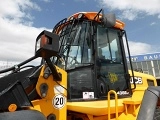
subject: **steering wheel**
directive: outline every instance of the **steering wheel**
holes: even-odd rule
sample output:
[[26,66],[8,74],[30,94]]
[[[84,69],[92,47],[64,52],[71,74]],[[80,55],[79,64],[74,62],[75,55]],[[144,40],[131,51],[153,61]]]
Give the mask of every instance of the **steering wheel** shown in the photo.
[[77,59],[77,57],[69,56],[67,56],[71,58],[71,61],[69,62],[70,64],[70,66],[75,66],[76,64],[80,64]]

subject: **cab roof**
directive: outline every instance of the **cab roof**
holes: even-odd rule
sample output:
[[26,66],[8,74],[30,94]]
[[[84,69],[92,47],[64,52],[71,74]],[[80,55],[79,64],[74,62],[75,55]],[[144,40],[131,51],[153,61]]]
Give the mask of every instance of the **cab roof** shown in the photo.
[[[99,13],[95,12],[79,12],[72,15],[73,16],[68,17],[68,20],[70,20],[74,18],[77,19],[79,17],[87,18],[89,20],[94,20],[98,22],[101,22],[102,14],[99,14],[98,18],[97,15]],[[125,23],[121,21],[116,19],[116,23],[114,27],[116,28],[123,29],[124,29]]]

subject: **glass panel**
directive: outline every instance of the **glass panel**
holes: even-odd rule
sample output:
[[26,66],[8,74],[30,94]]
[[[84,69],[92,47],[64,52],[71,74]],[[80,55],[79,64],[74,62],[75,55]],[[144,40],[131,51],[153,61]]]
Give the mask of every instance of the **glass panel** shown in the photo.
[[148,68],[152,68],[151,63],[151,61],[146,61],[148,66]]
[[142,66],[143,70],[147,70],[148,67],[146,61],[141,62],[142,64]]
[[68,54],[68,62],[67,69],[72,69],[73,67],[82,66],[85,64],[90,63],[91,61],[91,44],[90,40],[91,41],[89,37],[90,37],[88,30],[89,30],[89,26],[88,24],[84,22],[81,26],[80,24],[74,40],[70,47],[70,50]]
[[159,67],[158,66],[158,61],[157,60],[153,60],[154,69],[155,68]]
[[99,77],[97,78],[102,79],[103,79],[108,87],[109,90],[114,89],[112,90],[117,90],[122,91],[126,89],[126,84],[124,82],[125,78],[124,75],[123,66],[120,64],[113,64],[101,63],[101,66],[99,70]]
[[156,77],[160,76],[159,71],[159,69],[157,68],[155,68],[155,77]]
[[143,70],[143,73],[148,74],[150,73],[146,70]]
[[107,44],[108,42],[106,31],[105,29],[100,27],[97,31],[98,31],[97,38],[98,53],[98,56],[99,58],[111,60],[111,57],[109,51],[109,44]]
[[151,67],[150,69],[148,69],[150,75],[153,75],[153,71]]
[[131,67],[129,63],[127,64],[129,71],[131,68]]
[[136,62],[132,62],[132,64],[133,70],[137,69],[137,65]]
[[157,60],[153,60],[153,64],[155,72],[155,77],[156,77],[160,76],[159,71],[158,61]]
[[[89,22],[83,21],[85,22],[74,24],[74,26],[69,25],[64,28],[65,29],[61,35],[60,41],[61,45],[61,47],[60,52],[63,57],[64,61],[65,59],[65,64],[66,68],[64,69],[72,69],[76,67],[81,66],[90,65],[92,61],[93,63],[92,56],[92,48],[90,36],[90,26]],[[62,65],[61,61],[57,61],[58,65],[60,68]]]
[[[85,99],[83,95],[83,92],[88,92],[93,93],[92,96],[94,96],[94,92],[93,83],[94,79],[93,74],[93,55],[93,50],[91,42],[92,39],[90,38],[91,36],[90,31],[91,33],[90,22],[86,21],[75,21],[75,23],[73,24],[67,24],[63,31],[63,32],[60,36],[60,44],[61,42],[60,54],[63,58],[65,62],[64,68],[67,72],[68,73],[67,76],[68,76],[67,80],[68,86],[67,85],[68,91],[68,98],[71,99]],[[56,64],[60,67],[62,66],[62,63],[59,59]]]
[[116,33],[114,31],[110,31],[109,33],[108,31],[110,45],[111,51],[112,62],[113,61],[120,62],[122,62],[121,53],[119,47],[118,49],[119,45],[118,47],[119,43],[118,44],[119,40],[118,42],[118,36],[114,34]]
[[93,74],[91,67],[86,67],[88,68],[83,68],[77,69],[73,71],[72,69],[72,71],[68,71],[68,88],[70,92],[69,92],[70,94],[68,95],[69,99],[84,98],[83,96],[83,92],[93,92],[94,94],[93,82],[92,78],[93,79],[92,75],[93,77],[92,72]]
[[158,60],[158,65],[160,68],[160,60]]
[[[113,62],[122,62],[121,53],[118,38],[117,32],[116,34],[114,30],[107,31],[106,29],[105,29],[101,27],[99,27],[98,30],[97,39],[98,53],[98,57],[104,59],[111,60]],[[106,34],[108,31],[108,35]]]
[[67,68],[74,68],[76,66],[81,63],[81,47],[79,46],[72,46],[71,45],[70,50],[68,58],[68,62],[67,60],[68,64],[67,62]]
[[137,68],[142,68],[141,62],[137,62]]
[[[125,91],[127,88],[125,77],[125,73],[124,66],[122,60],[122,52],[120,48],[119,37],[117,36],[119,36],[118,32],[121,32],[117,30],[107,29],[102,27],[98,27],[97,38],[98,57],[97,60],[97,75],[98,81],[103,81],[103,83],[104,85],[101,86],[107,86],[103,88],[106,90],[112,90],[110,89],[117,91]],[[101,92],[101,93],[105,93],[102,89]],[[102,96],[107,94],[101,94]]]
[[142,64],[142,69],[143,73],[149,74],[148,70],[148,66],[146,61],[141,62]]
[[154,81],[152,80],[147,79],[148,86],[155,86],[154,83]]

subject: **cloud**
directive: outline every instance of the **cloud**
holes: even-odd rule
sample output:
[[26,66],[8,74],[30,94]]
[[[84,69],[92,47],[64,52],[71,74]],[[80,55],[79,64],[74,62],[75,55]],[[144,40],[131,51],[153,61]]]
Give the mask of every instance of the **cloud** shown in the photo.
[[86,4],[87,0],[73,0],[76,2],[85,2]]
[[105,8],[108,8],[110,10],[118,10],[122,12],[121,15],[122,18],[126,19],[133,20],[137,18],[137,16],[139,16],[143,14],[143,16],[148,15],[157,15],[158,18],[160,14],[160,1],[158,0],[133,0],[135,1],[129,0],[117,0],[119,1],[115,0],[101,0],[99,1],[101,5]]
[[152,26],[156,24],[156,22],[153,22],[149,25]]
[[156,52],[157,47],[155,47],[152,45],[145,43],[140,42],[128,41],[130,51],[131,55],[136,55],[150,53],[152,52],[150,51],[155,52]]
[[41,0],[44,2],[48,3],[54,0]]
[[133,20],[137,18],[137,14],[132,11],[134,10],[126,10],[122,12],[121,17],[125,18],[129,20]]
[[[156,18],[160,18],[160,0],[151,0],[153,1],[147,0],[113,0],[97,0],[97,2],[99,2],[102,7],[107,9],[108,10],[112,11],[116,11],[117,14],[120,19],[136,20],[136,19],[140,17],[140,18],[148,16],[152,16],[154,15],[158,17]],[[130,51],[131,51],[131,55],[144,54],[154,52],[156,52],[160,50],[160,47],[156,45],[144,43],[143,42],[139,42],[129,41]],[[150,26],[152,26],[156,24],[156,22],[151,22]],[[138,28],[135,30],[139,29],[143,29],[141,28]]]
[[[40,11],[41,9],[38,5],[34,3],[29,0],[8,0],[1,2],[0,7],[0,52],[0,61],[6,61],[21,62],[25,60],[34,55],[34,50],[35,42],[36,38],[40,32],[47,28],[36,28],[32,26],[33,20],[33,18],[30,11],[32,10],[36,10]],[[7,9],[6,7],[7,5]]]
[[4,23],[0,25],[0,29],[4,31],[1,31],[0,34],[1,37],[0,40],[1,45],[0,50],[0,60],[11,60],[15,61],[17,60],[21,61],[26,59],[34,55],[34,49],[35,41],[37,36],[41,31],[45,29],[46,28],[42,28],[38,29],[33,27],[27,26],[21,24],[17,24],[9,23],[9,21],[5,21],[1,19],[0,18],[0,23]]
[[[130,53],[131,56],[136,55],[149,53],[153,53],[158,51],[159,49],[160,51],[160,47],[157,45],[153,45],[142,42],[136,42],[132,40],[128,40],[129,49]],[[126,55],[127,56],[128,56],[127,47],[125,38],[123,39]]]
[[[30,10],[36,10],[40,11],[41,10],[39,6],[38,5],[34,3],[29,0],[5,0],[7,1],[3,1],[0,5],[0,18],[6,20],[11,20],[9,21],[16,23],[14,24],[21,23],[27,24],[30,23],[30,20],[34,19],[30,14]],[[8,6],[7,8],[5,7]],[[27,20],[24,20],[25,19]]]
[[[32,26],[33,22],[34,16],[32,16],[31,11],[34,10],[40,11],[41,9],[38,5],[30,0],[4,0],[0,5],[0,56],[0,61],[6,61],[11,62],[9,61],[17,62],[21,62],[34,55],[34,53],[35,41],[38,34],[45,29],[48,30],[46,29],[48,28],[37,28]],[[132,4],[128,1],[124,4],[121,3],[126,2],[127,1],[123,0],[121,2],[115,1],[118,3],[112,5],[111,3],[108,4],[108,8],[109,6],[113,9],[119,9],[123,10],[123,14],[122,15],[127,17],[129,13],[128,19],[130,16],[130,19],[135,19],[137,15],[138,13],[135,9],[133,9],[135,5],[134,4],[131,8],[130,6],[128,6]],[[130,50],[131,48],[131,53],[132,55],[146,53],[150,51],[154,51],[153,47],[150,45],[145,43],[135,42],[129,41],[129,45],[131,45]],[[109,2],[111,1],[109,0],[104,0],[102,1],[106,3],[107,1]],[[132,13],[136,12],[137,14],[132,14]],[[116,2],[112,1],[110,2],[115,3]],[[151,1],[154,2],[155,4],[155,1]],[[118,5],[119,2],[119,7]]]

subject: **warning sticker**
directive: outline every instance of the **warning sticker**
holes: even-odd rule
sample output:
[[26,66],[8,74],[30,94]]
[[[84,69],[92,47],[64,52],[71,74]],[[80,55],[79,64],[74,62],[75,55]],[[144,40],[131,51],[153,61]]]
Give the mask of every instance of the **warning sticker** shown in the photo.
[[57,94],[53,99],[52,103],[54,107],[54,108],[59,109],[63,108],[66,103],[66,97],[61,94]]
[[89,99],[94,98],[94,92],[83,92],[83,99]]
[[88,92],[83,92],[83,99],[88,99]]
[[63,87],[58,85],[54,86],[54,93],[57,93],[55,94],[60,93],[64,93],[65,91]]

